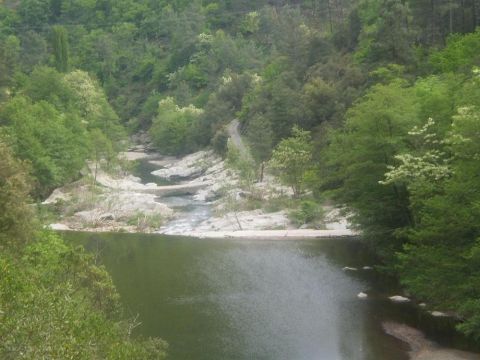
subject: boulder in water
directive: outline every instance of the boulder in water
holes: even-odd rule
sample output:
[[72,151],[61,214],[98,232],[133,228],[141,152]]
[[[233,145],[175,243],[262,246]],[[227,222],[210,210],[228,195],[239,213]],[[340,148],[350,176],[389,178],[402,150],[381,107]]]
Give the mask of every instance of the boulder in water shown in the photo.
[[438,311],[431,311],[430,314],[435,317],[448,317],[448,314]]
[[360,299],[364,299],[368,298],[368,296],[365,292],[361,292],[356,296]]
[[393,302],[400,303],[405,303],[410,302],[410,299],[399,295],[395,295],[388,298]]

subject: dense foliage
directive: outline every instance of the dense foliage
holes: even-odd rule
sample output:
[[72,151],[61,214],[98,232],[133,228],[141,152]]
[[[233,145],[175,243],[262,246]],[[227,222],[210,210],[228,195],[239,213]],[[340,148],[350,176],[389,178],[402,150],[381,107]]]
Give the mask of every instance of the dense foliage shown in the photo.
[[75,179],[88,159],[92,159],[93,148],[90,133],[97,129],[105,135],[105,142],[114,144],[119,149],[124,132],[115,113],[108,103],[102,90],[98,85],[87,73],[77,70],[64,75],[52,68],[44,67],[37,67],[23,81],[22,85],[15,89],[15,94],[0,107],[0,122],[1,130],[19,158],[30,161],[32,168],[32,174],[36,182],[35,195],[44,196],[57,187]]
[[[479,8],[478,0],[202,0],[120,1],[108,0],[6,0],[0,3],[0,125],[4,143],[8,143],[18,158],[30,163],[34,184],[33,197],[42,197],[55,187],[75,179],[86,160],[108,157],[122,146],[123,125],[131,131],[148,130],[156,147],[166,153],[178,155],[212,144],[219,153],[228,153],[226,126],[237,117],[257,165],[265,162],[278,169],[283,180],[300,194],[306,185],[315,195],[328,194],[351,211],[354,223],[363,230],[368,243],[383,257],[386,265],[414,295],[443,309],[457,311],[465,320],[460,328],[466,333],[480,339],[479,246],[478,212],[479,206],[479,155],[480,55]],[[4,202],[9,205],[17,192],[25,194],[23,171],[16,164],[1,175]],[[2,229],[27,213],[25,207],[0,204],[0,208],[14,211],[0,221]],[[291,180],[288,166],[297,163],[302,166]],[[307,157],[290,150],[306,145]],[[308,131],[312,139],[298,140]],[[11,239],[20,236],[12,226]]]
[[4,143],[0,143],[0,227],[0,358],[8,359],[164,359],[166,345],[159,339],[134,340],[130,338],[134,321],[122,321],[118,295],[108,274],[104,268],[95,264],[94,256],[86,253],[82,248],[74,248],[64,243],[60,236],[47,232],[39,231],[28,202],[28,192],[29,188],[26,164],[15,159],[12,152]]

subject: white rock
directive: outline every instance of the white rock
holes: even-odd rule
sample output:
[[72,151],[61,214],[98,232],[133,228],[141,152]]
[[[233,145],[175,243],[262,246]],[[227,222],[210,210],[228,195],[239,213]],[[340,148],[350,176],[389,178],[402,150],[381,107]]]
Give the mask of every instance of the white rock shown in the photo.
[[107,204],[111,204],[109,210],[114,214],[116,218],[128,218],[134,216],[138,213],[141,213],[147,215],[159,215],[165,218],[170,218],[173,214],[173,210],[164,204],[156,201],[156,195],[147,193],[125,192],[121,192],[117,193],[112,193],[106,196],[104,203]]
[[366,270],[373,270],[373,267],[369,266],[365,266],[361,269]]
[[341,270],[346,271],[358,271],[358,269],[353,267],[345,267]]
[[368,295],[366,293],[362,292],[361,292],[356,296],[360,299],[364,299],[368,298]]
[[59,231],[66,231],[71,230],[67,225],[59,223],[54,223],[56,224],[52,224],[48,225],[48,228],[52,230]]
[[324,220],[325,224],[325,228],[329,230],[343,230],[350,229],[351,225],[348,219],[348,215],[344,215],[341,209],[335,208],[331,206],[324,206],[325,213]]
[[60,201],[67,201],[71,199],[71,194],[65,193],[60,189],[55,189],[52,193],[46,200],[41,203],[44,205],[54,204]]
[[421,303],[420,302],[419,307],[425,308],[427,306],[426,303]]
[[431,311],[430,314],[435,317],[447,317],[449,316],[445,313],[438,311]]
[[256,210],[239,212],[235,214],[233,213],[228,213],[221,217],[215,217],[207,219],[195,227],[194,231],[199,232],[211,230],[213,228],[223,231],[235,231],[240,230],[238,224],[239,222],[243,230],[258,230],[281,229],[288,228],[290,224],[287,213],[283,211],[272,213],[265,213],[261,210]]
[[402,296],[396,295],[397,296],[393,296],[389,297],[390,300],[397,303],[403,303],[410,302],[410,299],[407,298]]
[[118,154],[120,158],[129,161],[133,161],[148,158],[150,154],[145,153],[143,148],[135,148],[134,151],[129,151]]
[[207,170],[215,162],[220,159],[211,151],[200,151],[186,156],[181,159],[170,164],[166,164],[165,168],[151,172],[154,175],[162,178],[171,179],[178,178],[185,179],[199,176]]

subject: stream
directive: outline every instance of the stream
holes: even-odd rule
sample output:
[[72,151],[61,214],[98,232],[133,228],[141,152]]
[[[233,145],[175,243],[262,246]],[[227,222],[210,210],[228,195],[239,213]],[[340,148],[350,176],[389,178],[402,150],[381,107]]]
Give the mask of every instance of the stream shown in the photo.
[[[197,225],[210,218],[212,214],[211,205],[205,202],[195,200],[192,195],[184,195],[180,196],[168,196],[157,200],[167,205],[175,211],[177,215],[174,219],[167,222],[160,230],[163,233],[179,235],[183,233],[193,231]],[[142,159],[137,161],[137,165],[133,174],[139,177],[143,183],[155,183],[160,186],[165,185],[175,185],[181,183],[160,178],[152,174],[152,172],[159,169],[159,167],[151,164],[148,159]]]
[[163,198],[162,202],[166,204],[171,208],[178,212],[178,216],[161,227],[161,231],[165,233],[179,235],[183,233],[193,231],[197,225],[210,218],[212,213],[211,206],[206,203],[194,200],[192,195],[186,195],[184,196],[172,196]]

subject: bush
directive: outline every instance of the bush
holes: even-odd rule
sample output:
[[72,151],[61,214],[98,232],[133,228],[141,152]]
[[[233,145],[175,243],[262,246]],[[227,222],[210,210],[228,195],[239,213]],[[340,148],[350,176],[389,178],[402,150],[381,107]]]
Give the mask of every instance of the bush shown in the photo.
[[193,139],[194,135],[195,123],[203,111],[192,106],[181,108],[175,103],[174,99],[170,97],[160,101],[157,116],[153,121],[149,133],[156,148],[162,153],[168,155],[176,155],[187,154],[195,149],[196,145]]
[[291,211],[289,215],[291,221],[299,226],[306,224],[312,223],[316,221],[322,220],[324,215],[322,207],[314,201],[310,200],[302,200],[298,209]]
[[227,166],[235,170],[238,174],[240,178],[240,185],[250,191],[252,187],[257,178],[256,167],[254,161],[250,158],[241,154],[239,150],[234,147],[229,141],[227,144],[227,151],[226,162]]
[[212,140],[212,145],[215,152],[221,156],[224,157],[226,156],[228,149],[228,142],[229,136],[225,129],[223,128],[216,132]]
[[133,340],[130,336],[130,331],[136,325],[129,321],[120,321],[121,314],[118,295],[110,277],[105,269],[96,265],[94,257],[80,248],[74,248],[65,244],[59,236],[52,233],[44,233],[33,243],[24,249],[23,256],[19,257],[6,253],[0,254],[0,268],[2,275],[0,279],[0,359],[128,359],[164,359],[166,345],[161,339],[145,340]]

